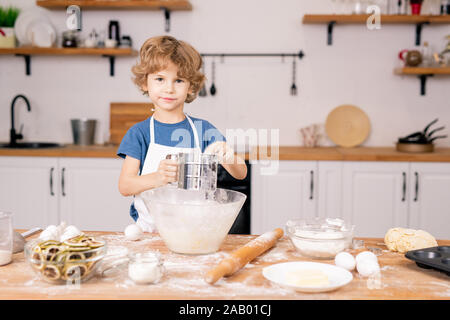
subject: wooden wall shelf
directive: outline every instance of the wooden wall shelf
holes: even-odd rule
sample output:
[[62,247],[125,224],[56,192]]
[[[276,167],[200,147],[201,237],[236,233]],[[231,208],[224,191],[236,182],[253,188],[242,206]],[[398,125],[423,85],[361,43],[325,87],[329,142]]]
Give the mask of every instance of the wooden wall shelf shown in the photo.
[[41,55],[107,55],[124,56],[137,55],[137,51],[131,48],[75,48],[53,47],[43,47],[23,46],[25,47],[9,48],[0,48],[0,54],[18,54]]
[[[331,21],[335,21],[339,24],[365,24],[370,15],[367,14],[359,15],[354,14],[350,15],[340,15],[328,14],[322,15],[308,14],[303,16],[303,24],[320,24],[327,23]],[[425,22],[441,24],[450,23],[450,15],[435,16],[431,15],[381,15],[381,23],[396,24],[414,24],[422,22]]]
[[27,46],[26,47],[10,48],[0,48],[0,55],[9,55],[24,56],[26,67],[26,75],[31,75],[31,55],[55,55],[70,56],[100,56],[108,58],[110,63],[110,76],[114,76],[115,56],[135,56],[139,53],[131,48],[67,48],[53,47],[47,48]]
[[394,69],[394,74],[399,75],[416,75],[420,79],[420,83],[421,89],[420,88],[421,95],[426,95],[426,84],[427,78],[436,75],[450,75],[450,67],[405,67],[403,68],[398,68]]
[[36,5],[49,9],[64,9],[71,5],[78,5],[81,9],[92,10],[116,9],[121,10],[158,10],[162,8],[166,8],[170,10],[192,10],[192,6],[189,1],[183,0],[169,0],[165,1],[151,0],[115,0],[117,1],[107,0],[36,0]]
[[192,10],[192,6],[190,2],[186,0],[110,0],[36,0],[37,5],[48,9],[57,10],[67,9],[70,6],[77,6],[82,10],[163,10],[165,18],[165,31],[170,32],[170,11],[188,11]]
[[450,75],[450,67],[405,67],[403,68],[398,68],[394,69],[394,73],[398,75],[414,75],[433,74]]
[[[421,34],[423,25],[434,24],[450,24],[450,15],[435,16],[431,15],[380,15],[380,24],[416,24],[416,45],[420,45],[421,41]],[[303,24],[327,24],[328,31],[327,40],[328,45],[332,45],[332,34],[334,25],[339,24],[366,24],[367,20],[371,15],[366,14],[360,15],[353,14],[349,15],[319,14],[308,14],[303,16]]]

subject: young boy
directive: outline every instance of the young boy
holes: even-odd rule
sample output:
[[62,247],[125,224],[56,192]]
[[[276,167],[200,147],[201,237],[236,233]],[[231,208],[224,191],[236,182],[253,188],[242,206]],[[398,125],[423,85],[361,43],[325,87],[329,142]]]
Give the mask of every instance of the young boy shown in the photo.
[[124,137],[116,154],[124,159],[119,181],[119,192],[125,196],[135,196],[130,209],[130,215],[143,230],[149,232],[155,231],[154,221],[151,213],[149,213],[139,194],[146,190],[162,186],[177,180],[177,162],[173,160],[166,160],[166,155],[181,152],[197,151],[216,154],[224,168],[236,179],[244,179],[247,174],[247,168],[243,159],[235,155],[232,149],[227,146],[223,135],[208,121],[188,116],[183,111],[185,102],[190,103],[195,99],[204,82],[205,77],[200,71],[202,64],[201,55],[189,44],[169,36],[161,36],[148,39],[140,49],[140,60],[132,69],[135,84],[149,97],[154,106],[154,112],[152,116],[130,128]]

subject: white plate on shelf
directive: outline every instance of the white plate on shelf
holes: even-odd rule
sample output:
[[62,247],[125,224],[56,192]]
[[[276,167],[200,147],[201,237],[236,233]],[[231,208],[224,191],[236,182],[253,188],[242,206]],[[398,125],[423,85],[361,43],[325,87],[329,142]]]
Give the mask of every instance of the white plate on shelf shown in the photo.
[[22,11],[17,18],[14,27],[14,31],[17,39],[20,45],[31,45],[31,39],[28,38],[27,34],[27,30],[30,24],[37,20],[45,21],[50,23],[50,19],[46,16],[44,11],[39,8],[34,8]]
[[40,47],[51,47],[55,43],[56,39],[56,32],[52,25],[49,22],[42,19],[36,19],[28,25],[26,32],[27,38],[32,45]]
[[[262,271],[264,277],[270,281],[283,287],[297,291],[304,292],[325,292],[335,290],[346,285],[352,281],[353,277],[352,273],[347,270],[330,264],[311,262],[289,262],[285,263],[280,263],[265,267]],[[289,281],[288,275],[294,272],[298,272],[300,270],[319,270],[327,276],[329,281],[329,285],[321,286],[302,286],[296,285]]]

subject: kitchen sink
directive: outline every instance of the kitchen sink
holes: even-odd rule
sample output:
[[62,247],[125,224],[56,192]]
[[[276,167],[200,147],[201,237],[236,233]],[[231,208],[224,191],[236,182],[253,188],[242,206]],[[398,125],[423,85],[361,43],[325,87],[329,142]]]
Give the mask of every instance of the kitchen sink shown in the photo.
[[11,145],[8,143],[4,143],[0,144],[0,148],[21,149],[31,149],[52,148],[61,147],[64,145],[56,143],[40,142],[24,142],[22,143],[17,143],[13,145]]

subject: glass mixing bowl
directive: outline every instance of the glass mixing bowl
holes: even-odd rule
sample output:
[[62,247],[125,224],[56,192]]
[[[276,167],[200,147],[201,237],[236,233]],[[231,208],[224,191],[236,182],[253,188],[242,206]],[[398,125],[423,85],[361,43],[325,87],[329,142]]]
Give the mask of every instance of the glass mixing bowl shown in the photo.
[[289,220],[286,224],[286,232],[292,243],[298,252],[304,256],[316,259],[332,259],[340,252],[350,247],[353,239],[354,225],[351,225],[343,220],[338,218],[316,218],[304,220]]
[[96,242],[82,244],[72,243],[68,245],[69,242],[62,242],[54,240],[50,240],[34,239],[27,242],[24,248],[25,258],[31,267],[40,279],[50,283],[57,284],[84,282],[90,279],[95,273],[101,261],[105,256],[107,249],[106,241],[97,238],[88,237]]
[[161,237],[168,248],[175,253],[188,254],[206,254],[218,251],[220,246],[231,228],[246,199],[246,195],[236,191],[218,188],[214,191],[190,190],[181,189],[171,186],[165,186],[143,192],[141,196],[150,214],[154,217],[156,226]]

